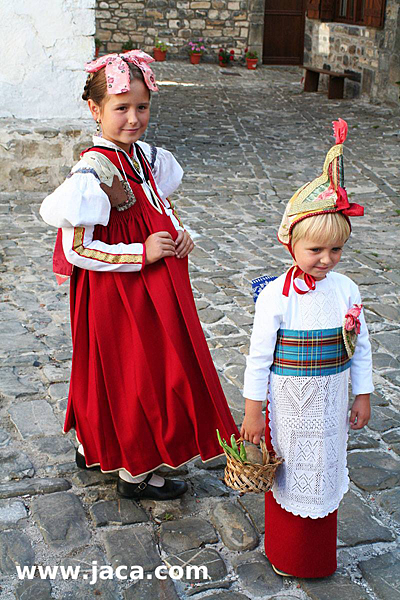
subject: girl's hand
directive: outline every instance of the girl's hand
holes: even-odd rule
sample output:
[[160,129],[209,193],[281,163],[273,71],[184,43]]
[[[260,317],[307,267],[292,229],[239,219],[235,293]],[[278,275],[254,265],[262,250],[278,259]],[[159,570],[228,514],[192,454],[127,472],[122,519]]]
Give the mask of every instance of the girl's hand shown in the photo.
[[194,244],[190,236],[187,231],[183,231],[179,230],[175,243],[176,245],[175,254],[177,258],[183,258],[187,256],[194,248]]
[[262,402],[246,399],[245,404],[245,415],[241,429],[240,434],[243,439],[252,443],[258,445],[261,437],[265,431],[265,420],[262,411]]
[[145,264],[151,264],[163,258],[171,256],[175,256],[175,244],[169,232],[165,231],[161,231],[150,235],[145,241],[146,253],[146,257]]
[[370,418],[371,411],[370,406],[370,394],[361,394],[356,396],[353,404],[351,409],[350,420],[350,425],[351,429],[355,430],[362,429],[368,422]]
[[117,175],[114,175],[113,181],[111,187],[103,183],[100,184],[101,189],[106,193],[111,203],[112,207],[115,207],[126,202],[127,200],[127,195]]

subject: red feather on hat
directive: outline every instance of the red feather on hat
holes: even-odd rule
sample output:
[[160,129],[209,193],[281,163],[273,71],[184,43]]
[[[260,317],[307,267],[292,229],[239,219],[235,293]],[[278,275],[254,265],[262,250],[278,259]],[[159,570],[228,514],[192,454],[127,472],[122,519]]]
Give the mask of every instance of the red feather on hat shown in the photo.
[[347,136],[348,128],[347,122],[340,118],[339,117],[338,121],[334,121],[332,122],[336,144],[340,144],[344,142],[345,141]]

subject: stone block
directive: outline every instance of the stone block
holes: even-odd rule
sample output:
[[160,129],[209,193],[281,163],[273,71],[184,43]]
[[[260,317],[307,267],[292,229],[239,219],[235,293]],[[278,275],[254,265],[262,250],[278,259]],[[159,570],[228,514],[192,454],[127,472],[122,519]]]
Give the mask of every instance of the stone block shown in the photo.
[[99,527],[109,525],[126,525],[136,523],[145,522],[149,520],[147,514],[134,501],[127,499],[117,499],[119,500],[107,501],[101,501],[94,504],[90,509],[90,513],[96,527]]
[[393,551],[373,558],[369,560],[360,562],[359,565],[360,570],[375,594],[381,600],[400,600],[400,550]]
[[[206,581],[213,582],[217,581],[223,578],[227,575],[227,569],[224,562],[218,552],[210,548],[201,548],[184,552],[177,554],[169,555],[166,560],[166,564],[173,566],[184,567],[184,576],[180,581],[191,584],[198,584]],[[199,572],[199,578],[194,577],[197,575],[196,570],[190,571],[186,570],[187,566],[193,567],[205,567],[206,569]]]
[[228,496],[230,492],[229,488],[218,478],[214,475],[206,473],[208,474],[194,475],[196,476],[191,477],[191,481],[194,487],[194,493],[195,497],[200,498],[215,497],[224,496]]
[[339,507],[338,518],[338,538],[348,546],[354,546],[362,544],[370,544],[378,542],[389,542],[393,540],[393,534],[388,528],[380,524],[373,518],[371,509],[368,505],[360,500],[353,492],[349,491],[344,497]]
[[3,574],[16,575],[16,565],[25,566],[31,566],[34,564],[35,554],[28,536],[21,532],[9,530],[9,531],[0,532],[0,570]]
[[28,439],[34,437],[62,433],[61,427],[53,412],[49,403],[44,400],[34,400],[29,402],[18,403],[10,407],[9,412],[12,421],[23,439]]
[[126,565],[129,573],[132,567],[137,566],[142,567],[144,571],[151,571],[161,564],[160,556],[157,551],[156,543],[150,531],[144,526],[134,526],[114,531],[107,531],[103,535],[107,556],[114,569],[121,565]]
[[241,510],[235,505],[229,501],[224,501],[218,503],[213,510],[210,516],[212,522],[218,531],[224,544],[229,550],[240,551],[252,550],[258,545],[259,539],[257,534],[254,528]]
[[190,3],[190,7],[193,9],[208,9],[211,7],[211,3],[210,1],[198,0],[192,0]]
[[379,506],[386,512],[398,523],[400,523],[400,489],[396,487],[395,489],[382,492],[376,496],[376,501]]
[[368,424],[368,427],[373,430],[379,432],[384,432],[395,427],[400,427],[400,416],[398,412],[388,407],[375,407],[372,411],[371,418]]
[[13,481],[10,483],[0,484],[0,498],[8,498],[29,495],[49,494],[60,491],[65,491],[71,488],[71,484],[67,480],[60,478],[38,478],[34,479],[24,479],[20,481]]
[[238,498],[238,503],[245,511],[248,515],[251,521],[255,527],[259,534],[263,534],[265,530],[265,498],[264,494],[260,493],[247,493]]
[[399,461],[392,458],[390,454],[383,452],[374,451],[368,452],[355,452],[349,453],[348,460],[348,464],[351,480],[360,488],[367,491],[381,490],[393,487],[400,484],[400,476]]
[[349,429],[348,448],[349,450],[360,449],[375,448],[379,448],[379,442],[368,434],[362,431],[350,430]]
[[165,580],[156,578],[154,573],[146,573],[147,578],[138,581],[126,589],[123,594],[124,600],[152,600],[153,598],[159,600],[179,600],[179,597],[176,591],[173,583],[170,577],[167,576]]
[[266,557],[262,554],[258,552],[248,552],[239,556],[233,560],[233,565],[238,576],[245,593],[249,594],[251,598],[264,598],[267,589],[269,595],[276,594],[284,590],[282,577],[275,573]]
[[162,523],[160,530],[160,539],[163,549],[167,552],[180,552],[203,546],[205,544],[212,544],[217,542],[218,538],[212,525],[203,519],[192,517],[174,521]]
[[312,579],[300,580],[300,587],[306,592],[308,597],[312,600],[368,600],[371,596],[360,586],[350,580],[352,579],[336,573],[329,577],[318,579]]
[[206,309],[199,310],[199,317],[201,322],[207,324],[214,323],[218,321],[224,317],[224,313],[220,310],[218,309],[208,308],[204,308]]
[[224,591],[220,593],[213,593],[210,595],[206,596],[207,600],[249,600],[249,597],[241,593],[233,591]]
[[15,593],[17,600],[52,600],[53,598],[51,591],[51,584],[49,580],[35,578],[31,580],[27,579],[20,583],[16,586]]
[[3,500],[0,500],[0,529],[5,529],[12,526],[17,524],[23,519],[28,517],[27,510],[23,502],[19,500],[12,500],[7,499]]
[[[13,399],[25,396],[29,396],[35,394],[38,390],[36,386],[32,384],[27,385],[20,380],[14,368],[6,367],[0,369],[0,394],[9,399]],[[21,338],[19,338],[17,342],[21,342]]]
[[32,515],[43,536],[46,543],[51,547],[57,549],[75,548],[86,544],[91,538],[86,517],[81,501],[76,495],[68,492],[59,492],[50,495],[34,498],[32,501]]
[[4,482],[16,479],[21,479],[27,477],[32,477],[34,474],[34,469],[32,464],[28,457],[23,453],[11,448],[4,449],[0,456],[0,480]]

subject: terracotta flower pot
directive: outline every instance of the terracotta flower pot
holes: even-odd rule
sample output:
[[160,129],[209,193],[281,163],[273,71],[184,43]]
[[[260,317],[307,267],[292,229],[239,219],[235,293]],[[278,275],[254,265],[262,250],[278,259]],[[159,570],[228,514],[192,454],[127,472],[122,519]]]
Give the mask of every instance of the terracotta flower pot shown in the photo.
[[165,61],[166,57],[166,51],[163,51],[158,48],[153,48],[153,54],[155,61]]
[[190,60],[191,64],[199,64],[201,59],[201,54],[199,53],[194,53],[190,54]]
[[97,45],[95,48],[95,58],[99,57],[99,53],[100,49]]
[[225,62],[220,59],[219,60],[219,66],[222,67],[229,67],[229,61]]
[[258,60],[257,58],[253,59],[249,58],[246,58],[247,65],[247,69],[252,69],[252,70],[256,69],[256,67]]

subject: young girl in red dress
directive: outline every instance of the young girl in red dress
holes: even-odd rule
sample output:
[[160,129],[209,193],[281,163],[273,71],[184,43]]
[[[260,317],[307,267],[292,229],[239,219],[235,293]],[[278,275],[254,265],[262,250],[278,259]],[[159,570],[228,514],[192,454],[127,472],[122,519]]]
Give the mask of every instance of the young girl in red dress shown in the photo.
[[153,59],[139,49],[120,55],[108,55],[85,65],[89,73],[83,96],[103,135],[94,137],[94,146],[83,153],[65,182],[43,201],[40,212],[46,223],[59,228],[53,262],[59,280],[71,275],[70,300],[73,352],[69,397],[64,431],[75,428],[79,445],[75,459],[81,468],[99,468],[104,472],[119,471],[117,490],[123,496],[134,498],[171,499],[183,494],[187,488],[186,481],[166,480],[153,472],[162,465],[176,468],[198,456],[207,461],[221,453],[215,434],[217,427],[227,439],[237,431],[217,376],[197,314],[188,274],[188,256],[194,245],[166,197],[179,186],[183,171],[170,152],[138,141],[147,128],[150,112],[150,92],[158,89],[149,64]]

